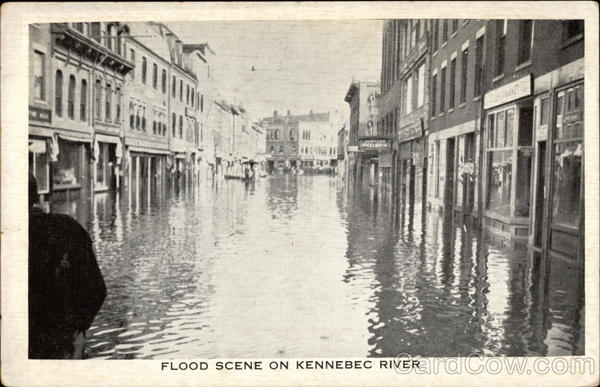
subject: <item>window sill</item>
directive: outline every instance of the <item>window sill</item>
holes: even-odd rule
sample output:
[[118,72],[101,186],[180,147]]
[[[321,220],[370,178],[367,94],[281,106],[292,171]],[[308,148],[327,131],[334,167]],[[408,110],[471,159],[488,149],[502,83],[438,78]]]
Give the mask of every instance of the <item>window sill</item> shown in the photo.
[[496,82],[504,78],[504,74],[501,74],[497,76],[492,79],[492,83]]
[[438,50],[434,51],[436,52],[433,52],[432,56],[436,56],[438,54]]
[[515,71],[515,72],[523,69],[529,67],[532,63],[531,59],[528,60],[516,66]]
[[99,186],[95,187],[94,191],[97,192],[102,192],[107,191],[109,190],[108,186],[107,186],[101,185],[103,186]]
[[434,114],[431,118],[431,121],[436,120],[434,119],[436,118]]
[[445,43],[444,41],[441,47],[441,48],[445,48],[443,47],[447,46],[448,42],[446,39]]
[[477,101],[481,100],[482,96],[480,95],[477,96],[473,98],[473,101]]
[[454,108],[452,108],[448,110],[447,113],[451,113],[454,112]]
[[465,107],[466,106],[466,102],[464,102],[459,105],[459,109],[461,109]]
[[438,114],[438,117],[443,117],[445,114],[445,112],[441,112],[443,113]]

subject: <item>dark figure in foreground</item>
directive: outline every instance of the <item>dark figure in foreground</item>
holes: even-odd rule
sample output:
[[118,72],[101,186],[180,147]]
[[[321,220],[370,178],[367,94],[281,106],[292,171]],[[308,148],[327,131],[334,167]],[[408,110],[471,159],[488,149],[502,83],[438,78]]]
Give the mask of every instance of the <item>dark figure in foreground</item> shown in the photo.
[[91,240],[85,229],[70,216],[58,214],[47,214],[34,205],[38,202],[37,185],[30,173],[29,182],[29,359],[72,359],[82,358],[85,341],[85,332],[91,325],[106,296],[106,287],[95,257]]

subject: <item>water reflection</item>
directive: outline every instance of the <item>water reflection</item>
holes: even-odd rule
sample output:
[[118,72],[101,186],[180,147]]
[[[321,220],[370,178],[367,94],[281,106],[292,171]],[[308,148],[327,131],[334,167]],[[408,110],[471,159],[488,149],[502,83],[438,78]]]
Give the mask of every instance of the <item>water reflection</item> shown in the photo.
[[249,183],[227,180],[198,185],[188,181],[153,190],[151,195],[140,192],[98,193],[91,200],[54,207],[77,217],[90,230],[109,294],[88,335],[88,357],[121,359],[136,358],[167,358],[357,356],[394,356],[402,352],[420,356],[493,355],[536,355],[583,354],[583,291],[574,284],[584,284],[580,271],[552,260],[547,276],[541,276],[541,257],[528,257],[526,252],[497,248],[468,223],[458,224],[445,216],[425,212],[407,202],[393,209],[372,186],[361,192],[346,192],[338,179],[322,176],[282,175]]

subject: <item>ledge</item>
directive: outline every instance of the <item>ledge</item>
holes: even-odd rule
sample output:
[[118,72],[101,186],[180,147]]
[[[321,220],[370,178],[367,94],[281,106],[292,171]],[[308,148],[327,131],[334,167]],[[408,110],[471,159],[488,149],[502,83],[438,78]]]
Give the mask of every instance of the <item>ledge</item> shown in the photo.
[[504,78],[504,74],[504,73],[497,76],[492,79],[492,83],[496,82]]
[[520,64],[515,67],[515,72],[525,68],[531,65],[532,63],[531,59],[528,60]]

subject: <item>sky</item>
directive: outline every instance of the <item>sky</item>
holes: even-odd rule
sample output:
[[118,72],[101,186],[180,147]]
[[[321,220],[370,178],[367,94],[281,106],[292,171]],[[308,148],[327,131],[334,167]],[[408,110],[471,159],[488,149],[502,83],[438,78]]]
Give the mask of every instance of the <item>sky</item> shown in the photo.
[[318,112],[337,111],[345,117],[349,117],[349,107],[343,100],[353,78],[363,81],[377,81],[380,77],[382,20],[339,20],[331,21],[321,20],[317,21],[239,21],[165,22],[185,44],[198,43],[208,43],[216,54],[214,72],[221,96],[231,102],[242,102],[254,120],[269,116],[276,110],[283,115],[288,109],[293,114],[304,114],[311,110]]

